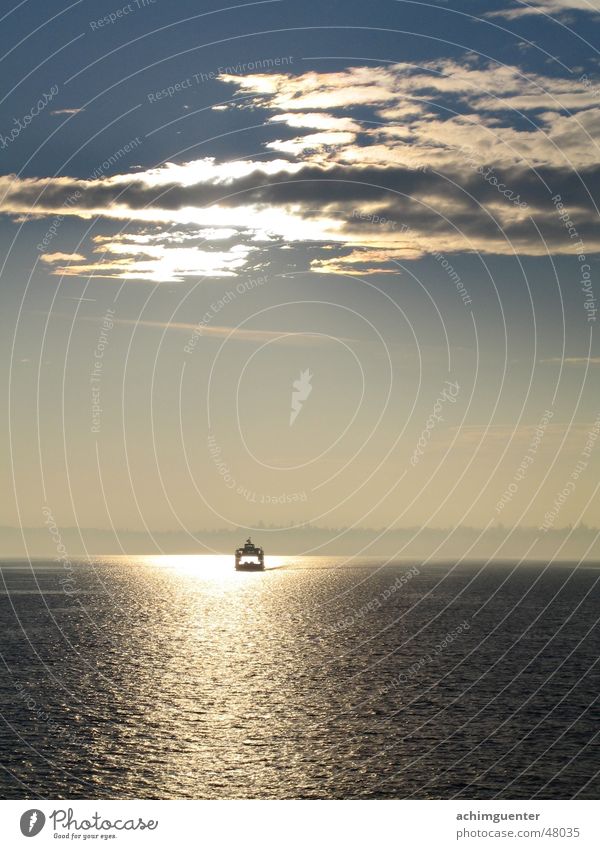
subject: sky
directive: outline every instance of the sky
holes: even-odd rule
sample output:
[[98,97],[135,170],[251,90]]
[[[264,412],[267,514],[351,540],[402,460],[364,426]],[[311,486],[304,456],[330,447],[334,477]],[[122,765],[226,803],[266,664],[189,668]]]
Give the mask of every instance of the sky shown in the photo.
[[177,533],[201,548],[203,529],[299,526],[401,528],[528,527],[539,533],[599,521],[600,351],[597,340],[600,89],[599,0],[553,0],[429,3],[405,0],[218,3],[153,0],[60,3],[22,0],[1,12],[0,185],[0,309],[3,395],[0,526],[43,529],[49,514],[58,526]]

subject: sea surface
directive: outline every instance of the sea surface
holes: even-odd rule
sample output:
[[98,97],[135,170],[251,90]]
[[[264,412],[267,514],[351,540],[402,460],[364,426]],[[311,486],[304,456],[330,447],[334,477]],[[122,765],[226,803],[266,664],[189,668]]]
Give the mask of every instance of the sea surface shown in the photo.
[[599,798],[599,659],[600,564],[428,563],[318,557],[269,557],[265,573],[235,573],[231,557],[187,556],[96,558],[67,570],[59,562],[0,561],[0,794],[1,798],[377,798]]

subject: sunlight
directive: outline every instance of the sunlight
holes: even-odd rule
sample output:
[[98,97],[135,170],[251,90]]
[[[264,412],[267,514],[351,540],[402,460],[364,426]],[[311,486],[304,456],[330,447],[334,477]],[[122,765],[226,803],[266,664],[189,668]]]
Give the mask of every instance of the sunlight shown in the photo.
[[[187,554],[179,555],[145,555],[135,558],[141,565],[161,568],[172,569],[181,574],[207,578],[211,580],[235,581],[246,580],[254,576],[260,578],[264,573],[257,572],[251,573],[236,572],[234,566],[234,559],[232,555],[218,554],[203,555]],[[287,564],[292,558],[268,556],[265,559],[265,572],[276,570]]]

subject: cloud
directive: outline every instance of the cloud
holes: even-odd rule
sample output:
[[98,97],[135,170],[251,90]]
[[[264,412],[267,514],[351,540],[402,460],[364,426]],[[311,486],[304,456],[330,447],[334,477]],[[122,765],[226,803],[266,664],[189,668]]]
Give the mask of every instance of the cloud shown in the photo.
[[361,129],[361,125],[357,122],[347,117],[337,117],[327,113],[312,112],[308,113],[299,112],[301,113],[285,113],[275,116],[270,119],[270,123],[282,122],[289,126],[301,128],[308,128],[326,131],[330,131],[350,133],[358,133]]
[[[87,217],[99,215],[118,220],[192,225],[211,234],[224,229],[267,241],[275,235],[293,241],[352,241],[351,233],[367,239],[366,244],[395,245],[397,234],[353,217],[357,206],[367,213],[386,211],[397,222],[411,222],[413,230],[422,230],[434,223],[436,232],[453,228],[440,220],[440,213],[451,212],[453,222],[468,236],[494,231],[493,225],[485,222],[478,205],[491,209],[506,225],[507,231],[525,222],[529,214],[520,214],[477,169],[477,161],[470,161],[472,150],[454,150],[454,169],[418,170],[401,165],[349,167],[344,163],[332,163],[325,166],[299,163],[292,174],[285,172],[268,175],[253,172],[223,185],[200,181],[193,183],[163,183],[158,191],[136,173],[114,185],[111,180],[83,181],[61,178],[13,180],[0,178],[0,190],[4,190],[0,211],[36,215],[60,214]],[[555,225],[551,236],[559,237],[565,233],[550,201],[548,186],[567,199],[573,216],[584,229],[594,202],[590,198],[600,187],[600,166],[577,173],[568,168],[538,167],[535,172],[517,165],[502,167],[492,169],[496,181],[519,190],[521,198]],[[77,204],[65,205],[75,189],[81,193]],[[560,251],[569,245],[566,237],[556,248]]]
[[393,264],[395,260],[406,260],[415,258],[421,254],[412,247],[408,247],[404,250],[380,250],[364,248],[355,248],[345,255],[337,255],[330,258],[312,260],[311,265],[311,270],[321,273],[352,274],[400,273],[398,266]]
[[486,13],[483,17],[501,17],[509,20],[536,14],[545,14],[551,16],[574,12],[596,14],[600,13],[600,0],[528,0],[528,2],[517,2],[511,7]]
[[[324,335],[307,332],[293,332],[281,330],[266,330],[241,327],[201,325],[185,322],[172,321],[168,322],[144,319],[122,319],[113,319],[113,324],[142,328],[184,333],[189,336],[196,331],[201,337],[223,339],[260,344],[267,342],[303,347],[307,346],[312,348],[316,345],[323,345],[334,344],[335,341]],[[81,320],[97,323],[98,319],[84,316]],[[357,340],[344,337],[336,337],[349,343]]]
[[326,131],[327,132],[312,133],[302,137],[285,141],[279,140],[268,143],[266,147],[282,152],[295,155],[301,153],[307,154],[307,152],[319,154],[335,146],[342,147],[350,144],[354,142],[356,137],[354,133]]
[[40,259],[44,262],[50,264],[61,262],[76,262],[85,260],[85,256],[75,253],[70,253],[57,252],[53,253],[49,253],[41,254]]
[[85,111],[84,107],[79,108],[66,108],[54,110],[50,113],[53,115],[73,115]]
[[[282,243],[306,247],[305,264],[322,273],[375,273],[398,270],[394,260],[415,258],[434,251],[537,255],[573,253],[573,245],[550,197],[560,193],[588,253],[600,252],[594,199],[600,192],[597,139],[600,135],[600,108],[595,91],[580,79],[524,73],[519,67],[479,61],[469,56],[462,60],[442,59],[417,66],[406,63],[352,67],[328,73],[222,75],[220,80],[248,94],[243,108],[269,111],[265,126],[272,131],[260,160],[219,161],[210,157],[92,179],[0,176],[0,212],[25,219],[61,215],[122,221],[128,233],[95,241],[91,258],[54,266],[54,273],[175,282],[194,276],[232,276],[268,260],[269,252]],[[310,251],[317,244],[330,252],[316,258]]]
[[[351,67],[341,71],[322,73],[310,72],[298,75],[289,73],[222,77],[223,81],[255,94],[254,105],[260,105],[278,113],[278,119],[294,126],[314,126],[318,128],[358,131],[361,125],[357,119],[350,125],[336,127],[334,110],[350,110],[358,106],[375,107],[380,117],[391,119],[425,116],[435,117],[434,109],[441,103],[441,96],[454,96],[458,103],[471,109],[482,105],[487,108],[493,98],[497,108],[510,108],[513,98],[531,95],[539,98],[549,95],[556,109],[564,108],[563,98],[575,93],[586,94],[585,90],[576,77],[563,78],[527,72],[517,66],[490,62],[482,63],[475,57],[468,56],[461,61],[444,58],[420,64],[397,63],[376,67]],[[307,115],[323,114],[324,125],[303,123]],[[587,98],[580,104],[591,106],[597,102],[594,94],[587,91]],[[352,120],[345,114],[345,121]]]
[[595,366],[600,365],[600,357],[567,357],[563,358],[557,357],[542,359],[539,362],[543,364],[562,364],[568,366]]
[[203,276],[218,277],[231,277],[246,264],[249,254],[257,249],[246,245],[234,244],[226,250],[203,250],[197,246],[185,247],[172,247],[168,238],[161,238],[161,234],[153,234],[149,239],[135,235],[129,236],[122,235],[108,242],[102,238],[94,252],[102,254],[101,258],[88,263],[84,257],[80,255],[54,254],[42,257],[47,262],[56,263],[62,260],[70,260],[69,265],[57,265],[52,272],[58,276],[89,276],[153,282],[180,282],[189,277]]

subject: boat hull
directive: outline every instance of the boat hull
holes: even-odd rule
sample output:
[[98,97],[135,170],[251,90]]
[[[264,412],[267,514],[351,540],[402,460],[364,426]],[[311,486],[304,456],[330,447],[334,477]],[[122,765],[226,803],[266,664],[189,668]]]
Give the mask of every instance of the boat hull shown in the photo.
[[241,564],[236,564],[235,571],[264,571],[264,564],[256,563],[245,563]]

